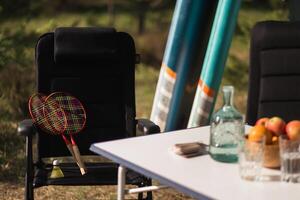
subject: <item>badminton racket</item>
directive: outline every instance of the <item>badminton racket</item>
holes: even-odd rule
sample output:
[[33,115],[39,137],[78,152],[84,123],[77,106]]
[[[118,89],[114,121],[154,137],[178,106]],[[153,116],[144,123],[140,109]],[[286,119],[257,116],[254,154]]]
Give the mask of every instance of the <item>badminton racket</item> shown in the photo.
[[[54,104],[45,106],[45,104],[47,96],[41,93],[36,93],[31,96],[28,104],[29,110],[31,117],[36,125],[42,130],[47,133],[49,133],[53,135],[56,135],[61,134],[64,141],[67,147],[75,161],[77,164],[77,162],[73,149],[71,142],[69,141],[63,133],[65,131],[67,123],[66,117],[64,111],[60,108],[58,104]],[[47,111],[45,113],[45,109],[46,107]],[[47,113],[47,115],[44,114]],[[48,122],[50,121],[51,123]]]
[[[57,104],[64,112],[66,117],[67,126],[66,124],[66,128],[63,133],[70,136],[73,151],[78,164],[80,168],[81,173],[84,174],[86,173],[86,168],[84,163],[81,158],[80,152],[75,140],[74,139],[73,135],[78,133],[85,127],[86,119],[86,113],[84,108],[81,102],[75,97],[67,93],[61,92],[56,92],[51,94],[46,98],[45,103],[45,114],[46,116],[48,112],[50,113],[55,112]],[[49,118],[48,120],[50,123],[58,126],[59,122],[56,121],[57,119],[51,117],[51,113]],[[46,105],[50,109],[48,110],[46,109]],[[53,120],[55,121],[50,121]]]

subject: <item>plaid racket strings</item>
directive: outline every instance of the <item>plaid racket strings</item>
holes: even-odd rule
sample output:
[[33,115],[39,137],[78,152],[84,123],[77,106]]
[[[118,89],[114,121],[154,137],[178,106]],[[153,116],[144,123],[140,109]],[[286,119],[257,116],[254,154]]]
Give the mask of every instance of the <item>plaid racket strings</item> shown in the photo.
[[30,114],[32,119],[37,126],[44,131],[51,134],[57,134],[56,130],[50,125],[45,117],[44,112],[44,108],[46,97],[46,95],[39,93],[35,93],[37,94],[34,94],[30,97],[28,105]]
[[83,106],[79,100],[73,96],[70,95],[65,93],[60,92],[54,93],[50,97],[55,100],[64,111],[66,116],[67,122],[67,126],[65,130],[66,135],[67,134],[74,134],[79,132],[84,128],[86,120],[86,114]]
[[44,111],[44,116],[46,120],[53,130],[57,133],[62,133],[66,130],[67,124],[67,120],[64,111],[54,99],[47,99],[44,104],[43,113]]

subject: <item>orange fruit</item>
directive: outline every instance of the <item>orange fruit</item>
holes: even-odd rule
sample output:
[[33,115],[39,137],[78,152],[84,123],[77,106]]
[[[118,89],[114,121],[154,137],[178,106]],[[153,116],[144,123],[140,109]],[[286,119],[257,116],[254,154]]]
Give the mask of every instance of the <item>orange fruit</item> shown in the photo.
[[262,141],[265,136],[265,143],[268,144],[272,144],[272,132],[268,131],[265,127],[266,126],[261,125],[257,125],[251,128],[248,136],[248,140],[254,142],[258,142]]

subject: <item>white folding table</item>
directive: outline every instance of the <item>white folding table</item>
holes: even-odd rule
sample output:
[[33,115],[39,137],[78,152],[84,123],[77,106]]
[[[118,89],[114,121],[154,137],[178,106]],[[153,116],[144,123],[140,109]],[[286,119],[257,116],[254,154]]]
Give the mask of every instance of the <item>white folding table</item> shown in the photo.
[[264,200],[268,199],[277,200],[300,200],[300,184],[285,183],[279,181],[280,170],[263,169],[265,181],[259,182],[254,182],[242,180],[239,175],[238,164],[231,164],[216,162],[207,155],[190,158],[184,158],[174,154],[171,150],[174,144],[179,143],[199,141],[208,144],[209,142],[209,127],[201,127],[152,135],[92,144],[90,150],[111,160],[120,164],[118,178],[118,199],[123,199],[125,194],[124,185],[126,167],[144,175],[157,180],[161,183],[176,189],[196,199],[200,199],[249,200],[247,199]]

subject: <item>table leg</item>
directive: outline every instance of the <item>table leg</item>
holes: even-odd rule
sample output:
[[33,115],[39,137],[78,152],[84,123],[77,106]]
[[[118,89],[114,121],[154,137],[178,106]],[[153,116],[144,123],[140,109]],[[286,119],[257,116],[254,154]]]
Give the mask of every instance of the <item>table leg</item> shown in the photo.
[[118,169],[118,183],[117,196],[117,200],[124,200],[125,194],[126,177],[126,169],[125,167],[120,165]]

